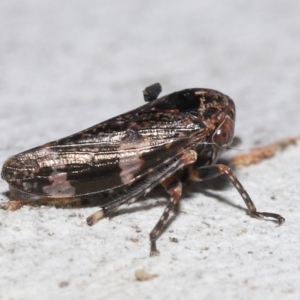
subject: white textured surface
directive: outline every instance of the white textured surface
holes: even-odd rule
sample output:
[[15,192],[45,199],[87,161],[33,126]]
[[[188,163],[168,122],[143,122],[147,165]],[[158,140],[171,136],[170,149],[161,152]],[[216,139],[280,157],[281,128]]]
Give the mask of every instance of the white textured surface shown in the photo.
[[[246,149],[252,145],[266,143],[285,137],[299,135],[300,123],[300,4],[299,0],[281,1],[276,0],[243,2],[238,0],[224,1],[120,1],[45,1],[29,0],[17,1],[1,0],[0,5],[0,157],[1,163],[10,155],[80,130],[142,104],[142,89],[151,83],[161,82],[165,94],[188,87],[204,87],[217,89],[231,96],[235,101],[238,110],[236,132],[244,141],[240,148]],[[15,212],[0,211],[0,299],[133,299],[300,299],[300,201],[299,197],[300,175],[299,146],[290,148],[272,159],[255,166],[239,169],[236,173],[260,210],[278,212],[286,218],[286,224],[279,228],[274,222],[260,221],[249,217],[237,192],[224,180],[211,182],[204,190],[198,185],[186,187],[180,210],[158,241],[159,257],[150,258],[148,235],[161,214],[165,203],[165,194],[161,190],[150,194],[146,201],[125,209],[112,220],[103,220],[93,227],[87,227],[85,220],[96,208],[83,209],[25,208]],[[158,276],[147,282],[136,282],[134,273],[139,268]],[[6,182],[0,181],[1,193],[7,190]],[[176,237],[180,243],[171,243],[168,237]],[[6,201],[5,195],[0,195],[1,200]]]

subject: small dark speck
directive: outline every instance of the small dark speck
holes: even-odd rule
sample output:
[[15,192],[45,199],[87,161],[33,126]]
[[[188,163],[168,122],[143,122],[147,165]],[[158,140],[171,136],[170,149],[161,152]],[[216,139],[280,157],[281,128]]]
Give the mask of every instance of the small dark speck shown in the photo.
[[68,217],[76,217],[76,213],[72,213],[68,215],[70,216]]
[[177,243],[179,242],[177,238],[173,237],[169,237],[170,242]]
[[139,233],[140,231],[141,233],[141,229],[137,226],[133,226],[131,227],[135,229],[135,232]]
[[65,281],[63,281],[59,283],[59,287],[62,288],[69,286],[69,282]]
[[130,238],[131,241],[135,243],[136,243],[140,240],[137,238]]

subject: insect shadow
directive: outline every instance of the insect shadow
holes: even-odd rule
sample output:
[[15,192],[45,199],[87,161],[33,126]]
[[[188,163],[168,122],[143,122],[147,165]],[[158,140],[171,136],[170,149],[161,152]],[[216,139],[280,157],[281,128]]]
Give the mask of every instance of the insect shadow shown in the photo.
[[[196,200],[194,195],[199,195],[200,200],[202,195],[224,203],[230,206],[238,209],[248,214],[248,210],[241,205],[235,204],[225,197],[215,193],[211,191],[222,191],[226,189],[231,187],[231,183],[226,176],[218,176],[220,177],[211,179],[201,182],[195,182],[189,181],[184,184],[181,198],[179,202],[175,207],[173,216],[169,219],[163,231],[165,231],[176,218],[180,210],[180,203],[185,200],[192,198]],[[165,191],[161,186],[157,186],[152,190],[145,196],[136,201],[136,203],[140,204],[144,202],[148,203],[144,205],[126,206],[121,207],[118,211],[112,213],[109,217],[112,218],[121,215],[134,213],[151,210],[155,207],[165,207],[166,203],[168,200],[168,196]],[[220,159],[219,162],[224,164],[229,165],[228,160],[224,159]],[[148,202],[151,198],[154,201]],[[155,201],[154,199],[160,199]]]

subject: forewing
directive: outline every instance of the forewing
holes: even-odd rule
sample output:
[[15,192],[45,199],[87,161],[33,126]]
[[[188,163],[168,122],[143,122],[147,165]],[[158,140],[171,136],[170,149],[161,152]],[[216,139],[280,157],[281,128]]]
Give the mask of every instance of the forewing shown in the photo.
[[5,162],[2,172],[2,176],[14,188],[26,194],[52,198],[73,197],[97,194],[101,192],[111,192],[115,189],[120,190],[124,187],[134,186],[134,183],[144,178],[159,166],[164,166],[169,162],[177,159],[184,150],[192,148],[195,144],[205,138],[206,132],[205,126],[190,112],[182,112],[173,108],[162,107],[163,97],[128,113],[119,116],[73,135],[24,152],[12,157]]

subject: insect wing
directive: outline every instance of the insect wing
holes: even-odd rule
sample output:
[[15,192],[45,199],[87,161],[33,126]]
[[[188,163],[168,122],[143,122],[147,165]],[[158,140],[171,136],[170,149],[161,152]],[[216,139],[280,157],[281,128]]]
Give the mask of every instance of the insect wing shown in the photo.
[[53,198],[74,197],[97,194],[104,192],[111,193],[116,190],[123,192],[130,187],[134,188],[137,182],[148,182],[156,174],[156,185],[161,178],[166,177],[167,166],[177,159],[183,151],[192,147],[206,135],[204,126],[196,117],[188,112],[182,112],[167,104],[165,100],[169,100],[167,96],[156,100],[137,109],[99,124],[73,135],[21,153],[8,159],[3,166],[2,176],[13,188],[28,196],[32,195]]

